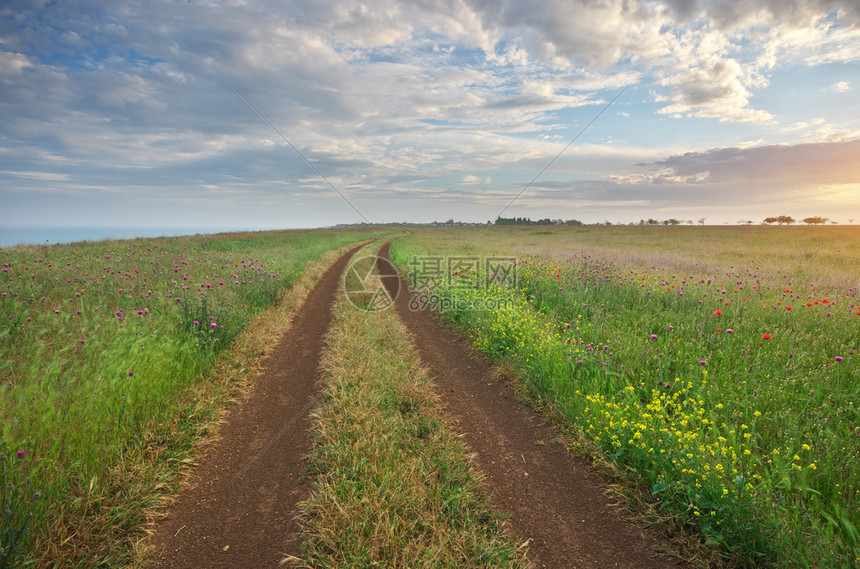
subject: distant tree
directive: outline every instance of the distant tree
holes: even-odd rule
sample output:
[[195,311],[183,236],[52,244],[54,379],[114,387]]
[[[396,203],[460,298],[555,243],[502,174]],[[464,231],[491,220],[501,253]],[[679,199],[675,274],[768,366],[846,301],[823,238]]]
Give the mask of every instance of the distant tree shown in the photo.
[[704,225],[705,221],[706,218],[704,217],[701,218],[700,217],[698,221],[699,225]]
[[650,217],[647,221],[647,224],[650,225],[658,225],[660,222],[658,220],[651,218]]
[[530,225],[534,223],[528,217],[507,218],[498,217],[495,222],[498,225]]
[[686,224],[691,225],[695,222],[694,221],[690,219],[689,219],[685,221]]
[[579,220],[573,219],[569,220],[567,220],[563,223],[566,225],[575,226],[579,226],[583,225],[583,222]]
[[775,217],[768,217],[763,220],[763,223],[769,225],[777,222],[779,220]]
[[742,220],[738,220],[738,224],[741,225],[751,225],[755,222],[752,220],[746,220],[740,219]]
[[820,216],[816,216],[814,217],[808,217],[803,219],[802,222],[811,225],[825,224],[829,220]]
[[781,215],[776,218],[778,224],[780,225],[785,224],[790,225],[794,223],[795,223],[795,221],[793,217],[784,215]]
[[856,220],[853,218],[851,218],[847,221],[849,221],[849,224],[854,224],[852,223]]

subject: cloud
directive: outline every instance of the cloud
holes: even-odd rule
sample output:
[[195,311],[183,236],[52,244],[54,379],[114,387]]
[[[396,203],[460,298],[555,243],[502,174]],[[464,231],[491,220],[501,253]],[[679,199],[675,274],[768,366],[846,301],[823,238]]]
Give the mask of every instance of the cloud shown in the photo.
[[748,148],[723,148],[677,155],[655,162],[651,166],[659,169],[655,175],[639,174],[639,181],[653,182],[666,180],[680,183],[743,184],[773,192],[778,192],[790,188],[815,187],[833,184],[855,183],[860,177],[860,139],[850,141],[792,145],[773,145]]
[[850,91],[851,87],[850,82],[846,81],[842,81],[832,84],[831,89],[836,92],[843,93]]
[[[294,196],[330,198],[333,194],[300,157],[227,83],[237,86],[267,119],[342,191],[364,198],[386,192],[406,202],[438,183],[453,196],[487,204],[496,194],[464,195],[463,189],[484,192],[491,183],[506,189],[538,172],[626,85],[632,85],[616,106],[645,97],[643,104],[608,113],[552,166],[562,185],[572,183],[562,175],[596,178],[609,189],[669,188],[719,183],[723,165],[713,153],[714,168],[688,169],[691,161],[657,163],[686,143],[669,133],[651,148],[636,135],[636,143],[593,141],[601,126],[623,117],[642,131],[664,129],[668,122],[685,124],[705,117],[749,129],[725,144],[743,140],[773,140],[779,113],[755,97],[769,86],[769,72],[785,64],[794,67],[860,59],[860,9],[829,1],[773,0],[757,3],[622,0],[524,3],[517,0],[367,0],[361,3],[335,0],[253,0],[229,3],[119,2],[108,5],[94,2],[58,3],[49,8],[17,0],[0,7],[0,166],[21,187],[41,182],[41,188],[110,188],[131,194],[149,186],[157,197],[181,190],[197,203],[206,202],[199,192],[212,191],[218,203],[245,201],[287,204]],[[847,142],[857,137],[857,124],[822,117],[820,122],[798,114],[780,134],[791,141]],[[823,83],[842,93],[851,85],[834,77]],[[692,146],[721,144],[702,135]],[[647,162],[652,170],[636,171],[635,162]],[[612,201],[606,194],[592,203]]]
[[4,175],[34,180],[47,181],[66,181],[72,178],[68,174],[45,172],[20,171],[0,170],[0,175]]

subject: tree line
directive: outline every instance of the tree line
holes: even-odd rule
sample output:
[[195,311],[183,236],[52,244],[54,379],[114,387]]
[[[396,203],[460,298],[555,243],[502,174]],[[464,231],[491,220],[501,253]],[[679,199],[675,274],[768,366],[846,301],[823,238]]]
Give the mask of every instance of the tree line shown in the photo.
[[[507,218],[499,217],[494,221],[495,225],[585,225],[582,221],[574,219],[568,220],[546,218],[537,220],[533,220],[527,217],[517,217]],[[679,225],[685,223],[689,225],[694,224],[693,220],[681,220],[673,218],[662,220],[650,218],[646,220],[642,219],[637,223],[632,221],[629,225]],[[798,222],[793,217],[785,215],[764,218],[763,224],[791,225]],[[821,216],[814,216],[805,218],[799,221],[808,225],[837,224],[837,222]],[[754,220],[743,219],[736,222],[741,225],[754,225]],[[609,221],[595,223],[590,225],[614,225]],[[705,225],[705,217],[696,220],[699,225]],[[848,223],[853,223],[855,219],[850,219]]]

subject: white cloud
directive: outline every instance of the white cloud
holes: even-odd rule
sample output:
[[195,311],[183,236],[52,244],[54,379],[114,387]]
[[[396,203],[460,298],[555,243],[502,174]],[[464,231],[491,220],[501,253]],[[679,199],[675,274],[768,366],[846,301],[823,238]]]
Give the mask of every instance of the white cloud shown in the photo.
[[45,172],[23,171],[0,170],[0,174],[21,178],[43,181],[66,181],[72,179],[69,174]]
[[667,167],[659,169],[656,173],[651,174],[639,173],[631,175],[611,175],[606,178],[610,181],[619,184],[660,184],[667,183],[690,184],[699,184],[708,180],[711,172],[703,171],[688,175],[679,175],[676,169]]
[[831,86],[831,89],[836,92],[843,93],[847,92],[851,90],[851,86],[850,82],[846,81],[839,81]]

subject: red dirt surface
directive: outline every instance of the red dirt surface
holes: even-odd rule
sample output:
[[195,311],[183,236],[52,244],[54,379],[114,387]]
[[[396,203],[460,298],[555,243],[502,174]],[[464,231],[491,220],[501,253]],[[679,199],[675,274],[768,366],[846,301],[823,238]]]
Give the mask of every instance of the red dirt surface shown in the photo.
[[[467,445],[476,455],[477,464],[486,477],[486,489],[494,506],[510,517],[508,522],[520,543],[528,541],[528,558],[536,567],[559,568],[580,568],[679,569],[687,565],[657,553],[660,544],[656,537],[625,518],[604,491],[601,480],[593,474],[587,461],[568,452],[564,446],[552,441],[558,434],[541,416],[518,399],[510,385],[499,379],[490,367],[472,353],[470,345],[452,332],[428,311],[410,311],[407,285],[403,281],[395,304],[397,312],[413,337],[413,342],[441,397],[446,414]],[[390,273],[382,280],[390,290],[399,277],[392,275],[389,262],[379,265]],[[380,249],[380,256],[388,259],[389,244]]]
[[181,492],[169,513],[158,525],[150,543],[156,548],[149,558],[151,567],[176,569],[223,568],[277,568],[286,554],[297,555],[300,528],[295,520],[297,503],[307,497],[311,485],[299,483],[305,471],[305,457],[310,450],[308,409],[318,394],[315,384],[319,378],[319,365],[325,337],[331,323],[331,309],[344,267],[360,245],[339,258],[320,279],[294,317],[290,329],[277,346],[262,362],[263,372],[255,381],[247,399],[229,412],[219,431],[218,438],[205,452],[191,474],[188,487]]

